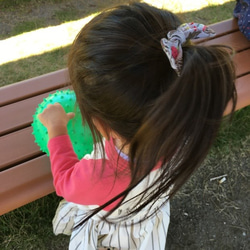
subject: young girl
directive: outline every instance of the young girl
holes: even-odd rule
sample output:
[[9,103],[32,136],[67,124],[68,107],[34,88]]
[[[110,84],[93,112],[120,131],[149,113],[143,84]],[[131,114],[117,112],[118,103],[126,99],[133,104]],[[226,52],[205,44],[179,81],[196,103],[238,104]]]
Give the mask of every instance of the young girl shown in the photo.
[[169,200],[197,168],[206,156],[219,128],[227,103],[231,102],[230,112],[234,111],[236,100],[234,68],[229,49],[221,46],[207,46],[193,45],[189,39],[213,36],[213,31],[201,24],[182,24],[174,14],[165,10],[160,10],[143,3],[135,3],[125,6],[120,6],[104,12],[97,16],[80,31],[71,49],[68,66],[71,80],[83,118],[83,122],[87,122],[92,132],[95,144],[93,152],[79,161],[74,152],[65,126],[74,115],[73,113],[66,114],[60,104],[51,105],[38,117],[48,130],[50,140],[48,144],[55,187],[57,194],[65,199],[60,204],[53,222],[55,233],[71,234],[69,249],[78,249],[91,250],[100,247],[114,249],[165,249],[166,238],[169,222]]

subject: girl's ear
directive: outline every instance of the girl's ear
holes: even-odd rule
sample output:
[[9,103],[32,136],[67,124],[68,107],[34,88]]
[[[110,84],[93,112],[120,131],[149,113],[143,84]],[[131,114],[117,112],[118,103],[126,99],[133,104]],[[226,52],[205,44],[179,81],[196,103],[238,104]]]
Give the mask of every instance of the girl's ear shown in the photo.
[[114,131],[110,129],[108,128],[110,127],[105,126],[105,125],[100,119],[96,118],[92,118],[92,120],[96,128],[101,134],[105,139],[109,140],[111,138],[109,137],[116,139],[120,139],[120,136]]
[[113,136],[113,132],[104,125],[103,122],[102,122],[97,118],[92,118],[93,124],[94,124],[96,128],[106,140],[109,140],[111,136],[112,138]]
[[105,139],[109,140],[109,134],[103,125],[98,118],[92,118],[93,124],[94,124],[96,128],[101,134]]

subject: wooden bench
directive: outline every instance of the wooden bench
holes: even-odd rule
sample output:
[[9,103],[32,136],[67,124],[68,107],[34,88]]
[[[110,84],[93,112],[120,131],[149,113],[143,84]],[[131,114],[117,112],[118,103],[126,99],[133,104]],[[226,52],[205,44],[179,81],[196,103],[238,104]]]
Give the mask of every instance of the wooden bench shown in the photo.
[[[37,105],[50,93],[62,88],[67,88],[68,78],[67,69],[65,69],[0,88],[0,115],[1,119],[0,128],[0,186],[0,215],[8,212],[51,193],[54,191],[50,166],[49,158],[39,150],[39,148],[34,142],[31,125],[32,121],[32,116],[35,112]],[[200,41],[197,43],[212,44],[226,44],[235,48],[237,53],[234,59],[237,67],[237,84],[242,87],[250,83],[250,42],[239,32],[236,20],[232,19],[210,26],[216,31],[217,35],[212,39]]]

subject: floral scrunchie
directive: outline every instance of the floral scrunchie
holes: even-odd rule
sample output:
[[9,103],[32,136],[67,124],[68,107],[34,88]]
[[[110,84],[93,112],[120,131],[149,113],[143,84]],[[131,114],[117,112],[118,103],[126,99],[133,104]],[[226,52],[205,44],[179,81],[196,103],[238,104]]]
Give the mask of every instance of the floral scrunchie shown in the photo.
[[182,65],[183,54],[182,49],[182,44],[183,44],[188,40],[192,39],[205,38],[211,37],[215,35],[214,31],[208,27],[202,24],[194,23],[185,23],[181,25],[175,30],[168,32],[167,37],[168,38],[162,38],[161,41],[161,45],[170,62],[171,66],[176,72],[178,76],[180,76]]

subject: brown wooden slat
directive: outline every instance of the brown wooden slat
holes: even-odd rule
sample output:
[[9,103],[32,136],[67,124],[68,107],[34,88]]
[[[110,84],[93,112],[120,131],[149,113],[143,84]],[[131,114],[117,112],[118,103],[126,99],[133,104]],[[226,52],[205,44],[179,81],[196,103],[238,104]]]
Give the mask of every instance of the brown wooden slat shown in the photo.
[[[44,98],[48,97],[49,93],[55,92],[55,90],[54,90],[43,94],[30,98],[4,106],[0,108],[0,117],[4,117],[5,118],[1,120],[0,127],[0,135],[3,135],[10,132],[29,126],[33,120],[33,116],[39,103],[41,103],[42,102]],[[61,90],[63,89],[58,89]]]
[[54,192],[52,177],[50,167],[49,158],[44,155],[35,159],[22,164],[18,165],[13,168],[0,172],[0,181],[1,185],[0,194],[0,215],[1,215],[17,208],[35,200],[42,197]]
[[0,137],[0,150],[1,154],[0,169],[1,170],[10,166],[14,164],[19,163],[28,159],[30,159],[33,157],[41,155],[41,152],[38,146],[35,144],[33,135],[32,134],[32,129],[33,128],[30,127],[23,129],[5,136]]
[[[53,92],[65,85],[68,81],[68,73],[66,68],[58,71],[20,82],[15,84],[0,88],[0,106],[4,106],[0,109],[1,124],[0,122],[0,135],[6,134],[0,138],[0,170],[5,170],[0,172],[0,214],[3,214],[14,209],[44,196],[54,191],[50,167],[49,158],[40,151],[34,140],[31,127],[22,128],[28,126],[32,121],[32,117],[38,104],[43,100],[43,98],[48,96],[48,92]],[[244,86],[250,83],[250,67],[249,63],[250,51],[250,42],[238,31],[237,20],[233,19],[209,26],[215,30],[216,36],[208,41],[201,40],[197,43],[208,44],[226,44],[233,47],[238,51],[234,59],[236,64],[237,74],[239,77],[236,82],[238,87],[238,92],[244,93]],[[19,130],[14,132],[12,130]]]
[[234,58],[234,60],[236,67],[236,75],[239,76],[249,73],[250,73],[250,43],[249,45],[249,49],[246,50],[236,54]]
[[[32,117],[35,112],[36,108],[40,102],[42,102],[43,98],[47,97],[48,96],[47,92],[46,94],[41,95],[18,102],[8,105],[5,106],[0,109],[0,117],[6,117],[1,121],[0,128],[0,135],[1,135],[5,134],[14,130],[21,129],[25,127],[30,125],[33,119],[33,117]],[[7,116],[5,115],[8,114]]]
[[230,46],[236,50],[237,52],[240,51],[247,49],[250,47],[250,41],[248,41],[240,31],[239,31],[225,35],[224,36],[202,42],[202,45],[208,45],[223,44],[229,46]]
[[[47,97],[49,93],[47,93],[32,98],[26,99],[17,103],[10,104],[5,106],[0,109],[0,117],[4,117],[1,122],[0,127],[0,135],[2,135],[17,129],[22,128],[29,125],[32,121],[32,117],[38,104],[43,100],[43,98]],[[248,63],[250,56],[250,49],[247,50],[240,53],[236,54],[235,59],[237,71],[237,76],[242,75],[248,73],[250,69]],[[5,115],[8,114],[8,116]]]
[[[248,86],[250,83],[250,72],[249,74],[242,76],[236,79],[236,83],[237,95],[241,96],[240,97],[237,102],[236,109],[237,110],[241,108],[245,107],[249,105],[249,86]],[[232,102],[229,102],[229,106],[228,104],[224,113],[225,115],[231,113],[232,107]]]
[[250,78],[250,74],[248,74],[239,78],[237,78],[236,82],[237,88],[237,92],[240,97],[240,98],[237,103],[237,106],[242,108],[243,107],[247,107],[245,106],[249,105],[249,92]]
[[19,82],[15,84],[13,84],[6,86],[0,88],[0,107],[4,105],[12,103],[21,100],[23,100],[32,96],[37,95],[53,90],[63,87],[69,82],[68,74],[68,70],[67,69],[63,69],[57,71],[40,76]]
[[243,86],[245,84],[250,84],[250,73],[246,75],[241,77],[237,78],[236,82],[242,85]]
[[[245,97],[243,97],[244,95],[244,91],[245,93],[244,89],[245,89],[247,84],[250,85],[250,73],[248,74],[243,76],[236,79],[237,88],[237,92],[240,93],[241,93],[242,99]],[[249,98],[249,96],[246,96],[246,98]]]
[[238,28],[237,19],[233,18],[221,22],[210,25],[208,26],[210,27],[215,31],[216,35],[217,36],[221,36],[228,33],[231,33],[238,30]]
[[237,19],[234,18],[210,25],[208,26],[211,28],[215,31],[215,36],[211,38],[202,38],[194,40],[192,41],[197,44],[202,43],[207,40],[210,40],[215,39],[219,37],[223,36],[226,34],[233,33],[239,30],[238,28]]

